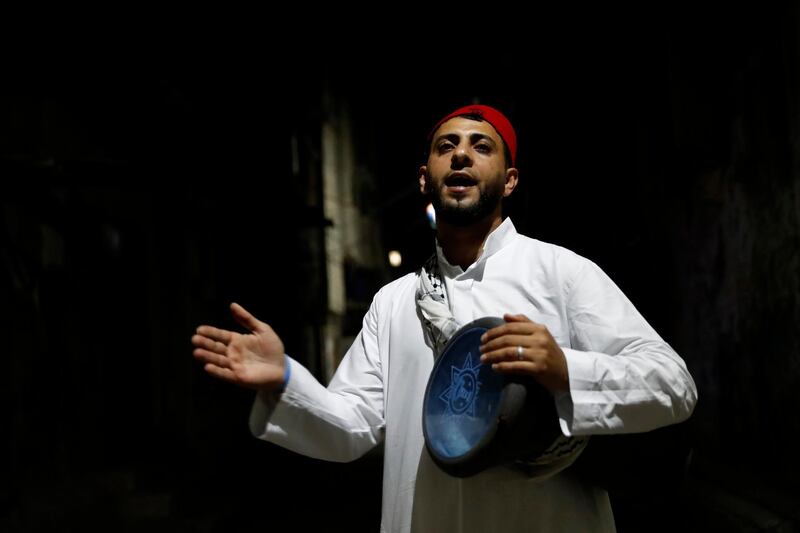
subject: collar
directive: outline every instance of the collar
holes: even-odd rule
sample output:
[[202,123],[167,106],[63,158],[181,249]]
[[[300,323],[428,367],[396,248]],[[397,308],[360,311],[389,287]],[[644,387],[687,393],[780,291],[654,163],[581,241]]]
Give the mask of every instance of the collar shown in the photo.
[[516,229],[509,216],[504,221],[488,235],[484,242],[478,257],[465,271],[459,265],[451,265],[447,260],[437,239],[436,244],[436,251],[440,267],[444,275],[452,278],[481,267],[486,260],[504,247],[512,242],[517,235]]

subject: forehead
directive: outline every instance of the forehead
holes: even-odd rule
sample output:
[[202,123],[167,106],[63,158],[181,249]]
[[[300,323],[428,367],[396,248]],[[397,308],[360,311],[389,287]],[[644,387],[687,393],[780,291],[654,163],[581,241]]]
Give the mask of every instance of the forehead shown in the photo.
[[468,137],[476,133],[484,135],[490,138],[499,145],[502,144],[502,140],[492,125],[485,121],[478,121],[462,117],[454,117],[441,125],[434,135],[434,139],[448,135],[457,135],[460,137]]

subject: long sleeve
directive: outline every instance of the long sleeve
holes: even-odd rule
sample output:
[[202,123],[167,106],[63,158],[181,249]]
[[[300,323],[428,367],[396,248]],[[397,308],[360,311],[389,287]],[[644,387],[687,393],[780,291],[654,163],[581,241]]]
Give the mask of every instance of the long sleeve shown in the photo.
[[567,435],[580,435],[642,432],[682,421],[689,417],[697,400],[696,386],[682,359],[652,328],[620,290],[598,266],[588,261],[577,272],[567,297],[567,314],[572,348],[563,348],[568,364],[570,391],[559,396],[556,400],[562,431]]
[[376,302],[374,300],[363,321],[362,329],[348,351],[327,388],[320,384],[306,368],[290,358],[291,377],[280,397],[261,392],[257,396],[250,414],[250,429],[255,436],[310,457],[341,462],[355,460],[380,442],[384,434],[383,380],[377,340]]

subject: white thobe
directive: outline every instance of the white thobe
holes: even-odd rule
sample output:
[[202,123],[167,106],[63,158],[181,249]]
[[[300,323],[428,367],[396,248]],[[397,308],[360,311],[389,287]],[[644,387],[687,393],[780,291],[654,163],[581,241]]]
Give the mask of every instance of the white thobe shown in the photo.
[[[381,288],[363,319],[363,326],[326,389],[303,366],[290,358],[291,378],[279,398],[260,392],[251,411],[250,426],[254,435],[310,457],[335,461],[355,460],[385,439],[381,531],[470,532],[602,532],[615,530],[607,493],[565,472],[545,479],[530,478],[510,468],[493,467],[465,480],[447,476],[434,465],[424,447],[422,424],[423,396],[435,357],[426,342],[415,301],[418,273],[411,273]],[[564,352],[568,366],[570,391],[555,398],[562,433],[569,436],[646,431],[686,419],[696,403],[696,387],[681,358],[661,339],[619,289],[594,263],[564,248],[519,235],[508,218],[486,238],[481,256],[465,270],[449,264],[439,248],[438,256],[452,312],[461,325],[486,315],[521,314],[546,326]]]

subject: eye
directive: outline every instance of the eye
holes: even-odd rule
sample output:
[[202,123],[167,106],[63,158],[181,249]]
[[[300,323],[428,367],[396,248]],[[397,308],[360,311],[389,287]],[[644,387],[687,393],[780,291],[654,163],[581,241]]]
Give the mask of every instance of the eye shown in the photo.
[[480,144],[475,145],[475,150],[482,153],[489,153],[493,150],[492,149],[490,145],[484,143],[480,143]]
[[447,141],[442,141],[444,142],[439,143],[437,147],[437,150],[439,153],[443,153],[448,151],[454,148],[454,146],[451,142]]

